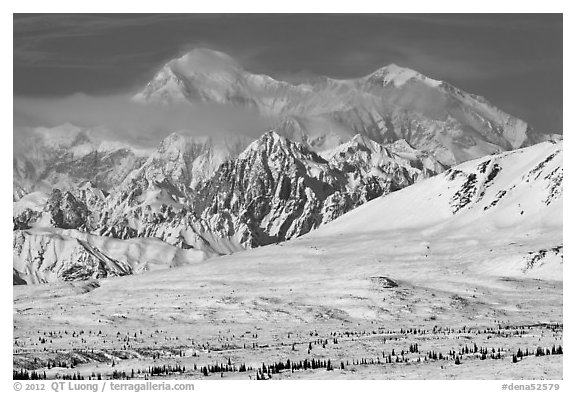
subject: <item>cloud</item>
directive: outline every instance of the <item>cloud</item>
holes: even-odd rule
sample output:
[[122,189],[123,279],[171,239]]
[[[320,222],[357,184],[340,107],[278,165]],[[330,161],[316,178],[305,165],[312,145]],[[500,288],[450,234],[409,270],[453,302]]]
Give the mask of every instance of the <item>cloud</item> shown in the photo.
[[505,30],[517,29],[534,30],[535,28],[542,29],[558,29],[561,25],[562,14],[558,13],[542,14],[486,14],[471,13],[467,14],[395,14],[385,15],[384,18],[404,23],[419,24],[439,25],[443,27],[454,27],[462,29],[507,29]]
[[[13,19],[14,41],[14,66],[34,66],[72,68],[96,68],[117,66],[119,62],[134,64],[154,58],[163,52],[162,48],[145,46],[150,36],[150,31],[163,30],[169,26],[180,25],[195,21],[209,20],[215,17],[210,15],[178,14],[41,14],[37,15],[15,14]],[[126,39],[133,40],[137,32],[148,38],[142,41],[144,49],[139,51],[115,51],[114,42],[106,41],[112,38],[122,42]],[[101,52],[107,52],[104,57]]]
[[131,101],[129,95],[103,96],[96,97],[82,94],[77,94],[61,98],[34,98],[14,97],[14,136],[16,141],[22,132],[22,127],[30,127],[39,126],[52,127],[68,123],[85,128],[97,129],[103,139],[122,140],[148,147],[156,146],[159,141],[170,133],[177,131],[197,136],[224,136],[232,133],[255,137],[271,128],[277,119],[260,115],[252,110],[225,105],[194,103],[173,104],[169,106],[158,104],[142,104]]
[[[319,74],[339,79],[361,77],[391,62],[414,69],[432,78],[444,80],[469,92],[482,95],[499,105],[521,107],[520,113],[526,113],[526,120],[540,128],[562,128],[561,118],[532,105],[533,97],[540,97],[550,83],[557,88],[539,102],[555,105],[561,110],[562,98],[562,14],[260,14],[227,15],[222,14],[106,14],[51,14],[47,15],[14,15],[14,95],[61,95],[82,92],[89,94],[115,94],[144,86],[162,64],[187,52],[193,48],[206,47],[228,53],[250,72],[266,74],[295,83],[312,80]],[[502,80],[515,79],[516,84],[507,83],[507,92],[502,91]]]

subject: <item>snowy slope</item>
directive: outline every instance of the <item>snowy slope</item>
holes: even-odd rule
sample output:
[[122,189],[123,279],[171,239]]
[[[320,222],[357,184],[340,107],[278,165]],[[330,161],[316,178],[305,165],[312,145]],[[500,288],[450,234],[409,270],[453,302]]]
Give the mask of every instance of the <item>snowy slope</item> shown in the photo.
[[[545,142],[534,146],[470,161],[452,168],[444,173],[399,191],[374,200],[343,216],[316,232],[313,236],[321,236],[342,231],[363,232],[411,228],[423,228],[437,225],[464,226],[474,223],[474,230],[481,229],[481,224],[489,229],[522,225],[528,227],[537,223],[546,227],[562,226],[562,218],[563,142]],[[381,221],[369,220],[376,216],[386,218]]]
[[202,251],[180,249],[154,238],[145,238],[122,240],[92,235],[75,230],[68,230],[44,228],[18,231],[13,232],[14,253],[13,260],[14,275],[30,284],[58,281],[62,280],[69,281],[140,273],[149,270],[176,267],[201,261],[207,257]]
[[466,239],[476,244],[484,242],[498,242],[516,246],[517,251],[492,256],[488,259],[478,259],[475,268],[498,275],[527,275],[562,280],[563,249],[563,191],[563,142],[546,142],[530,147],[486,157],[456,166],[442,174],[369,202],[306,236],[315,239],[363,235],[377,237],[396,231],[402,232],[411,231],[430,237],[447,237],[457,239]]

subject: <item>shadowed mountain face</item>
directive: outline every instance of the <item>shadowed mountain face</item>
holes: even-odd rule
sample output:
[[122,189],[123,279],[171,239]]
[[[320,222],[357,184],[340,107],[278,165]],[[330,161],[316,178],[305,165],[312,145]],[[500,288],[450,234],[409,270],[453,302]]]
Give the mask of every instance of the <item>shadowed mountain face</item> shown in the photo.
[[282,134],[318,150],[332,148],[359,133],[381,143],[389,143],[402,138],[416,148],[430,152],[444,165],[452,165],[493,153],[531,145],[547,138],[536,132],[525,122],[501,111],[485,99],[462,91],[444,82],[431,79],[415,71],[392,64],[381,68],[366,76],[348,80],[336,80],[323,77],[309,83],[295,85],[263,75],[251,74],[226,54],[205,49],[197,49],[167,63],[134,99],[137,103],[160,102],[164,103],[204,101],[239,105],[257,109],[264,114],[273,114],[281,118],[278,128]]

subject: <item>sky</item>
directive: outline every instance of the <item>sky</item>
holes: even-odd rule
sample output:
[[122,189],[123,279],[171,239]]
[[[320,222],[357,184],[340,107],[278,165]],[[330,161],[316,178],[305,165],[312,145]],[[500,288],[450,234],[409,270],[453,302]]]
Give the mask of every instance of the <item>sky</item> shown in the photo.
[[414,69],[432,78],[444,80],[468,92],[484,96],[501,109],[526,121],[541,132],[562,132],[562,44],[563,22],[561,14],[333,14],[238,14],[232,15],[218,14],[81,14],[18,15],[14,14],[14,98],[21,100],[61,100],[78,93],[89,96],[113,96],[135,92],[143,87],[163,64],[193,48],[203,47],[222,51],[232,56],[248,70],[295,82],[305,80],[315,75],[324,75],[334,78],[353,78],[362,76],[390,63]]

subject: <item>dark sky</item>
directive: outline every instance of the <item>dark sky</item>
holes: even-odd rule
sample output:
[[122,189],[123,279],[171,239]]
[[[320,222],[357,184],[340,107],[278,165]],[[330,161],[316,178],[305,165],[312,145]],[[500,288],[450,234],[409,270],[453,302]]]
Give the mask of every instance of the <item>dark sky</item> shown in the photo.
[[198,14],[158,15],[148,14],[130,15],[118,14],[96,15],[33,15],[14,15],[14,97],[59,97],[79,92],[91,95],[105,95],[123,93],[140,89],[163,63],[194,47],[205,47],[225,52],[236,58],[248,70],[296,81],[317,74],[338,78],[349,78],[363,76],[386,64],[393,63],[412,68],[430,77],[447,81],[466,91],[484,96],[505,111],[526,120],[539,130],[549,132],[562,132],[562,41],[563,23],[561,14],[449,14],[422,15],[416,14],[349,14],[327,15],[318,14],[204,15]]

